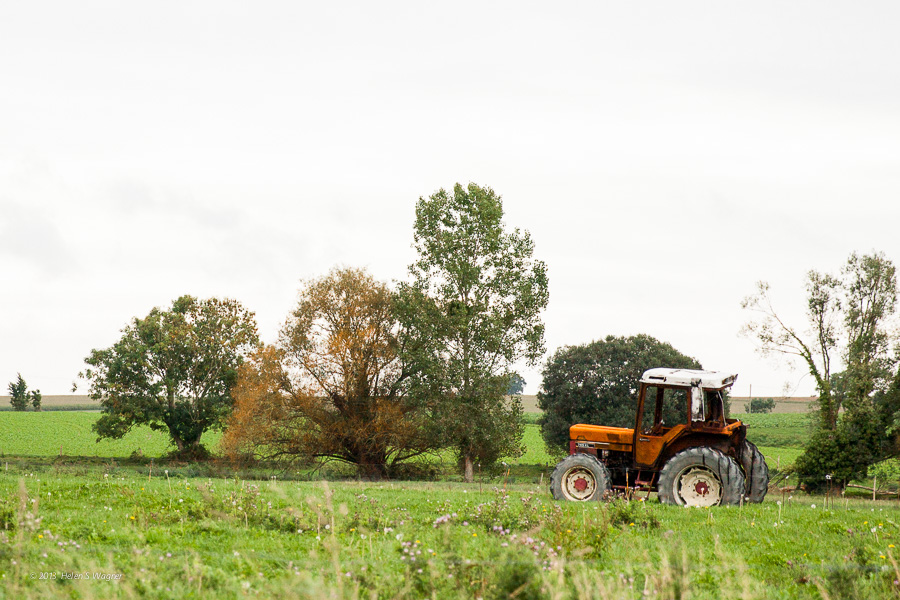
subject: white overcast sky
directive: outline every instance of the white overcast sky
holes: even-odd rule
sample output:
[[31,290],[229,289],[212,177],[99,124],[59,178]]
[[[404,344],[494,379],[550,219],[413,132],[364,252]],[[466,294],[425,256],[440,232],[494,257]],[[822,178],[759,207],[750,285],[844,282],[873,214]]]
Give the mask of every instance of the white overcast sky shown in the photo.
[[[415,201],[441,188],[471,181],[494,188],[504,199],[507,226],[529,229],[550,275],[550,304],[545,316],[548,350],[614,335],[650,334],[699,359],[706,368],[740,372],[735,394],[778,395],[787,381],[796,395],[813,393],[811,379],[755,354],[752,343],[736,335],[747,316],[739,305],[760,278],[770,281],[778,307],[795,323],[803,319],[803,277],[810,268],[836,272],[852,251],[880,250],[900,262],[900,5],[894,2],[639,2],[447,2],[218,2],[2,2],[0,13],[0,394],[17,373],[46,394],[68,393],[90,349],[111,345],[129,320],[184,294],[235,297],[256,313],[262,337],[271,342],[294,303],[300,280],[325,274],[334,265],[364,266],[382,280],[403,280],[414,253],[411,247]],[[538,391],[540,369],[523,369],[529,394]]]

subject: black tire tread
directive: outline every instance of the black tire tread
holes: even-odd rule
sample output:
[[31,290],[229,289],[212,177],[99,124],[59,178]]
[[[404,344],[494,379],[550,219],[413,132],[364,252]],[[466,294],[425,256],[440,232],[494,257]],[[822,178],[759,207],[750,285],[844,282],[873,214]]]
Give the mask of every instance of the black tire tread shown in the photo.
[[746,500],[752,503],[762,503],[768,491],[769,478],[768,467],[764,457],[755,445],[747,440],[744,440],[741,452],[741,464],[745,478],[745,496]]
[[570,455],[558,463],[550,477],[550,492],[555,500],[568,500],[562,492],[561,480],[564,474],[574,466],[580,466],[588,468],[593,472],[597,480],[597,490],[587,501],[602,500],[610,489],[610,474],[605,464],[591,454],[581,453],[576,453]]
[[703,446],[699,446],[686,449],[676,454],[667,461],[660,473],[658,483],[658,498],[662,503],[679,505],[676,495],[675,488],[676,483],[675,478],[683,469],[692,465],[700,465],[710,468],[718,475],[722,485],[722,497],[719,505],[735,505],[740,504],[743,497],[745,485],[744,476],[739,465],[735,460],[716,449]]

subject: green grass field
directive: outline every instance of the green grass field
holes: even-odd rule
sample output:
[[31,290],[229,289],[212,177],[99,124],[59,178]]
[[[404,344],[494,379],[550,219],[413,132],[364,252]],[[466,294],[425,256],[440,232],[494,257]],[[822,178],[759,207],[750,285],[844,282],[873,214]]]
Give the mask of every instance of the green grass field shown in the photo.
[[791,447],[802,448],[810,437],[810,420],[808,414],[788,413],[782,414],[736,414],[732,416],[739,419],[748,426],[747,438],[759,446],[776,447]]
[[[161,457],[173,449],[165,433],[138,426],[121,440],[104,440],[97,442],[91,427],[100,413],[79,411],[19,412],[0,411],[0,455],[46,457],[58,455],[111,458],[126,458],[137,452],[146,457]],[[806,416],[795,414],[773,415],[735,415],[748,423],[748,437],[761,448],[768,461],[779,461],[784,467],[793,462],[809,435]],[[526,465],[552,465],[557,461],[547,450],[541,438],[536,415],[526,414],[525,438],[526,454],[509,462]],[[218,432],[208,432],[201,441],[214,452],[222,434]]]
[[[486,489],[458,483],[266,482],[183,477],[177,469],[151,477],[133,469],[94,467],[53,467],[23,471],[13,464],[0,473],[0,598],[183,598],[187,597],[334,598],[697,598],[895,598],[900,572],[893,559],[900,540],[900,509],[895,502],[838,501],[827,507],[823,498],[792,498],[741,507],[686,509],[651,502],[559,503],[551,499],[545,486],[519,485]],[[122,576],[118,582],[95,578]]]
[[[115,457],[124,458],[138,452],[148,457],[162,456],[173,449],[166,434],[143,426],[135,428],[120,440],[104,440],[97,442],[97,435],[91,431],[91,426],[99,417],[101,413],[78,411],[50,411],[46,412],[0,412],[0,455],[33,456],[56,456]],[[203,442],[214,449],[221,435],[215,431],[204,435]]]
[[[900,569],[894,558],[900,541],[900,504],[895,500],[827,499],[794,492],[772,492],[763,504],[709,509],[685,509],[641,501],[580,504],[554,502],[548,492],[546,475],[557,460],[546,451],[533,416],[525,421],[526,454],[512,461],[511,475],[495,470],[470,485],[453,482],[285,481],[292,474],[274,471],[270,480],[243,480],[226,466],[181,465],[115,461],[139,450],[147,457],[160,457],[171,449],[164,434],[140,427],[121,440],[96,443],[90,428],[98,413],[4,413],[0,420],[0,598],[90,598],[482,598],[557,599],[574,598],[745,598],[749,599],[840,598],[886,598],[900,596]],[[802,415],[742,415],[772,468],[785,468],[798,457],[809,430]],[[214,449],[219,437],[211,435],[205,442]]]
[[[90,427],[99,417],[99,413],[78,411],[53,411],[49,412],[0,412],[0,456],[24,456],[35,457],[72,456],[111,458],[126,458],[137,452],[148,458],[162,457],[173,449],[165,433],[138,426],[121,440],[103,440],[98,442]],[[748,423],[748,437],[760,447],[772,467],[784,467],[793,463],[808,436],[805,415],[782,414],[778,415],[736,415]],[[526,415],[524,443],[527,451],[523,456],[507,460],[514,465],[551,466],[558,461],[545,447],[534,415]],[[208,432],[202,440],[214,453],[221,436],[220,432]]]

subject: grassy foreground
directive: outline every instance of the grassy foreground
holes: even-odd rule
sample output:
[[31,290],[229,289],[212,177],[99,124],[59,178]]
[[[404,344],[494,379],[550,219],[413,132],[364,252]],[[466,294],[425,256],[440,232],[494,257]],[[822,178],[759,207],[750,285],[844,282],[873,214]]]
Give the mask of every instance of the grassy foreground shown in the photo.
[[[834,500],[772,491],[764,504],[703,510],[661,506],[655,499],[581,504],[553,502],[542,474],[556,461],[545,451],[537,425],[526,425],[527,454],[517,459],[520,475],[515,484],[491,474],[486,485],[446,482],[335,482],[283,481],[279,475],[267,481],[194,476],[198,473],[230,473],[224,466],[199,471],[195,466],[132,464],[126,467],[55,458],[61,442],[66,455],[127,457],[139,447],[145,456],[160,456],[170,449],[162,433],[139,429],[113,447],[96,444],[89,428],[97,413],[0,413],[0,449],[7,457],[0,465],[0,598],[403,598],[565,599],[710,598],[900,598],[900,569],[894,555],[900,544],[900,506],[896,501]],[[799,415],[752,416],[748,421],[770,463],[790,464],[799,452],[808,430]]]
[[894,554],[900,541],[900,511],[896,503],[838,500],[826,507],[824,499],[788,498],[781,505],[773,498],[761,505],[704,510],[661,506],[655,500],[582,504],[554,502],[544,486],[517,485],[489,490],[457,483],[249,482],[232,479],[182,478],[175,471],[148,476],[131,470],[80,469],[80,475],[58,469],[22,473],[13,465],[0,472],[0,598],[210,597],[393,598],[882,598],[898,596],[900,573]]

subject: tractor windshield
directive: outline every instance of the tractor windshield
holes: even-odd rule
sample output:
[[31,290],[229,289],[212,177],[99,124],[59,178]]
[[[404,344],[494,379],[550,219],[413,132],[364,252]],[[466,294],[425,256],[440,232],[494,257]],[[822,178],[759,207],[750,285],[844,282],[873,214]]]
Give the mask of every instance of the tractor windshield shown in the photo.
[[641,423],[641,431],[648,432],[660,433],[677,424],[685,423],[685,417],[687,409],[687,391],[683,388],[665,388],[657,386],[647,386],[645,393],[645,398]]

